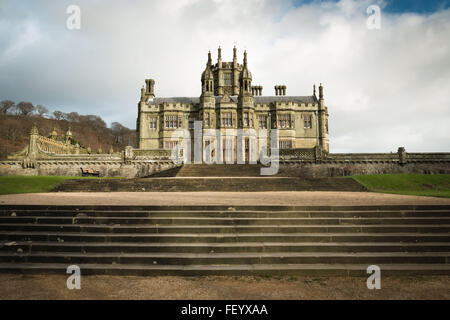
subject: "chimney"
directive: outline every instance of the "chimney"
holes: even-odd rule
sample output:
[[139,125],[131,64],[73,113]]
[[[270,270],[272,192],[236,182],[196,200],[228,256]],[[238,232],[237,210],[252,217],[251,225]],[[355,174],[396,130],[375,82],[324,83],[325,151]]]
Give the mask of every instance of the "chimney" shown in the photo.
[[252,94],[255,96],[260,96],[262,95],[262,91],[263,87],[261,86],[252,86]]
[[155,81],[152,79],[147,79],[145,80],[146,84],[146,94],[150,96],[152,99],[155,95],[154,94],[154,89]]

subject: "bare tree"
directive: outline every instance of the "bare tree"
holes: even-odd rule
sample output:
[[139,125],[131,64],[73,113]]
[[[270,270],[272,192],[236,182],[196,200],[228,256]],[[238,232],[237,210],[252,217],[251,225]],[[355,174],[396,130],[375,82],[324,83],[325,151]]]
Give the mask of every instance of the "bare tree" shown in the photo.
[[28,102],[19,102],[16,107],[19,114],[26,116],[32,113],[35,109],[34,105],[32,103]]
[[67,120],[71,122],[76,122],[80,121],[80,115],[76,112],[71,112],[67,114]]
[[122,143],[124,139],[124,136],[130,131],[128,128],[117,122],[114,122],[111,124],[111,128],[114,139],[116,143]]
[[41,105],[37,105],[36,108],[36,112],[37,112],[39,116],[43,117],[45,115],[49,113],[49,110],[45,107]]
[[9,109],[13,108],[15,106],[15,102],[14,102],[10,100],[4,100],[0,102],[0,113],[3,114],[7,114]]
[[61,120],[63,118],[64,114],[63,112],[57,110],[53,112],[53,115],[54,119],[59,120]]

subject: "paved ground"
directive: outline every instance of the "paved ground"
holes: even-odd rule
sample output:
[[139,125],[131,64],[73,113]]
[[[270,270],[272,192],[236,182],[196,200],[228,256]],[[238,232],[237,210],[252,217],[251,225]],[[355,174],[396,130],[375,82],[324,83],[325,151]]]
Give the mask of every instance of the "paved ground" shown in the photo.
[[295,205],[299,206],[308,205],[398,205],[407,204],[411,205],[432,204],[450,204],[450,199],[446,198],[425,197],[401,195],[384,194],[365,192],[316,192],[302,191],[300,192],[176,192],[138,192],[90,193],[53,193],[31,194],[0,195],[0,204],[60,205],[76,205],[80,204],[87,205]]
[[366,286],[366,278],[345,278],[341,277],[325,278],[301,277],[277,277],[271,278],[249,277],[129,277],[103,276],[81,276],[81,290],[68,290],[66,286],[67,276],[57,275],[4,275],[0,276],[0,299],[162,299],[166,300],[181,299],[231,299],[240,300],[253,299],[257,300],[272,299],[288,300],[293,299],[446,299],[450,299],[450,276],[432,277],[381,278],[381,290],[369,290]]

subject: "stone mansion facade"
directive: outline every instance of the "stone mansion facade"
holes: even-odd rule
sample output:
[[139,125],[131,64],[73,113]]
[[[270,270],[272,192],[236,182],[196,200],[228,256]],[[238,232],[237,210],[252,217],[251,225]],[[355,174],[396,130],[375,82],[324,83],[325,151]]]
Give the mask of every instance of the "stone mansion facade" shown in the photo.
[[[262,86],[252,85],[252,75],[249,70],[246,51],[244,54],[243,65],[237,62],[236,48],[233,49],[233,61],[229,62],[222,61],[221,50],[219,46],[217,63],[213,64],[210,51],[205,69],[201,76],[201,97],[183,97],[161,98],[155,96],[155,80],[146,79],[146,86],[141,88],[141,97],[138,104],[137,133],[137,145],[139,150],[173,149],[179,140],[172,138],[174,130],[183,129],[190,134],[189,138],[194,140],[194,123],[201,121],[202,144],[203,150],[217,139],[217,135],[210,133],[219,131],[224,142],[220,145],[226,146],[225,138],[230,140],[234,151],[239,145],[237,131],[252,132],[252,136],[258,145],[267,141],[266,146],[273,148],[269,140],[271,130],[278,129],[278,149],[311,149],[318,148],[325,153],[329,153],[328,111],[324,101],[323,86],[319,85],[319,94],[317,98],[315,84],[312,96],[286,96],[286,85],[275,85],[275,95],[262,96]],[[247,160],[252,137],[243,138],[242,145]],[[220,157],[226,156],[224,151]]]

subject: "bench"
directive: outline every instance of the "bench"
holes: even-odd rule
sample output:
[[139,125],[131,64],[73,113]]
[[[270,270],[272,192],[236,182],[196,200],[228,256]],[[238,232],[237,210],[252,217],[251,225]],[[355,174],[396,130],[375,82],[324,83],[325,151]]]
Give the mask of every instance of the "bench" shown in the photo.
[[100,172],[97,170],[95,170],[91,168],[80,168],[82,173],[82,176],[100,176]]

